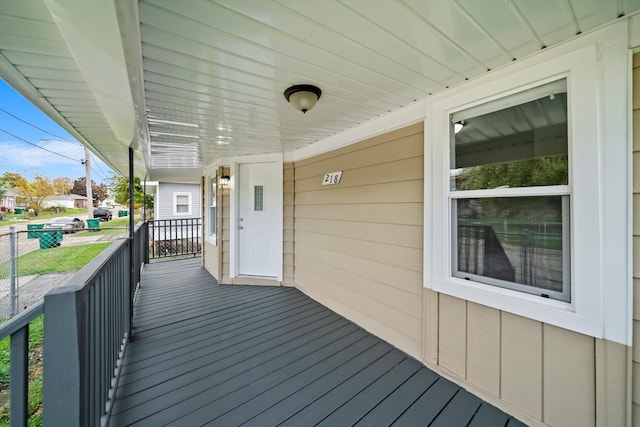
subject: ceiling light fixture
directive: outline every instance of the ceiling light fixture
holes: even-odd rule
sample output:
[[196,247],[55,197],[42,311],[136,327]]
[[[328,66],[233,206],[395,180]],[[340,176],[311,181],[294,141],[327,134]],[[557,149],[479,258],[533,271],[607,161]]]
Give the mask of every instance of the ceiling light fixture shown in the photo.
[[464,121],[460,121],[455,123],[454,124],[454,133],[456,134],[462,130],[465,125]]
[[321,96],[322,92],[318,87],[312,85],[305,84],[301,85],[295,85],[288,88],[284,91],[284,96],[290,104],[294,106],[296,109],[305,113],[313,108]]

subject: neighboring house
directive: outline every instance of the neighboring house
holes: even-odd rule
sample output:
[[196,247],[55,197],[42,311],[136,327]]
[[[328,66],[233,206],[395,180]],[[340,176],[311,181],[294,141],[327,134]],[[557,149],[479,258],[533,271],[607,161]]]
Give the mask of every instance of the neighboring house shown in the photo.
[[107,196],[104,200],[100,202],[100,207],[111,209],[115,206],[115,199],[113,195],[107,195]]
[[[166,254],[180,252],[184,247],[188,247],[195,252],[199,252],[202,246],[201,239],[202,233],[201,188],[199,184],[160,182],[146,182],[146,194],[153,194],[154,200],[153,226],[150,232],[156,246],[156,252]],[[187,238],[188,234],[193,238]]]
[[154,198],[154,219],[159,220],[177,219],[202,218],[201,205],[201,192],[199,184],[191,184],[163,182],[157,183],[147,182],[147,194],[153,194]]
[[5,208],[11,211],[18,205],[17,200],[19,196],[15,190],[9,189],[5,191],[4,196],[0,200],[0,206]]
[[86,209],[88,205],[87,204],[87,197],[75,194],[71,194],[67,195],[58,195],[48,196],[45,201],[44,204],[45,207],[56,207],[73,208],[77,208]]

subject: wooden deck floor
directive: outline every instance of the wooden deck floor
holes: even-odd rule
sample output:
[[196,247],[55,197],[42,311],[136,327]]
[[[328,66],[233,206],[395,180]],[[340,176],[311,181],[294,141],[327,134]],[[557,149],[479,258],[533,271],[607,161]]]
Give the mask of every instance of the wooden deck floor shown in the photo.
[[409,356],[292,288],[217,285],[214,278],[200,267],[200,258],[151,264],[146,266],[134,313],[135,336],[128,348],[110,426],[156,426],[165,425],[188,426],[212,425],[297,426],[370,426],[405,425],[514,427],[523,424],[431,371]]

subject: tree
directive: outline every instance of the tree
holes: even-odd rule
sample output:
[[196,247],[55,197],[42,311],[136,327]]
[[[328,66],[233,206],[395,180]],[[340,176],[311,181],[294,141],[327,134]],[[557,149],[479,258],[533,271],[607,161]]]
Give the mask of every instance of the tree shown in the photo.
[[[106,187],[103,183],[98,186],[92,179],[91,183],[92,195],[94,201],[101,201],[105,200],[108,196]],[[70,191],[71,193],[80,195],[85,196],[87,195],[86,188],[86,177],[82,177],[75,180],[72,187]]]
[[[129,182],[128,178],[112,174],[109,180],[109,187],[115,199],[116,203],[125,205],[129,205]],[[134,207],[140,207],[144,205],[148,209],[153,209],[153,198],[150,194],[145,196],[143,187],[139,178],[134,178]]]
[[465,168],[463,173],[456,178],[456,190],[465,190],[488,189],[502,187],[523,187],[557,185],[566,185],[568,181],[568,162],[567,155],[561,156],[545,157],[520,161],[483,165]]
[[[16,191],[20,188],[27,188],[28,184],[27,180],[18,173],[6,172],[0,177],[0,186],[3,189],[2,194],[0,197],[4,197],[7,189],[11,189]],[[18,200],[19,202],[23,203],[23,200]],[[21,197],[18,194],[18,199]]]
[[39,175],[36,175],[34,180],[30,182],[23,178],[23,181],[19,182],[17,187],[15,189],[23,200],[27,208],[30,208],[34,210],[36,215],[43,209],[46,198],[53,193],[53,185],[50,179]]
[[52,184],[54,188],[54,194],[63,195],[69,194],[73,187],[73,183],[71,179],[66,177],[60,177],[52,179]]
[[6,172],[0,177],[0,181],[4,184],[3,186],[8,189],[18,189],[19,187],[23,187],[28,184],[27,180],[18,173]]

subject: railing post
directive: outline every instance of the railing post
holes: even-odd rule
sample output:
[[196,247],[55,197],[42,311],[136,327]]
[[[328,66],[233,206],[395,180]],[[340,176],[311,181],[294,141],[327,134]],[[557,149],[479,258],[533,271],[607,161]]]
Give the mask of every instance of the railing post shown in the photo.
[[125,278],[124,293],[127,297],[123,301],[125,306],[123,310],[126,315],[124,320],[125,322],[125,331],[130,336],[132,332],[133,301],[133,296],[136,284],[132,282],[135,280],[134,263],[134,247],[135,237],[130,237],[128,240],[128,249],[125,253],[125,265],[129,266],[128,277]]
[[81,386],[80,346],[77,315],[80,305],[77,301],[77,292],[59,292],[55,290],[44,296],[44,346],[43,365],[45,374],[43,389],[43,426],[56,426],[77,427],[88,424],[82,421],[81,404],[82,391]]
[[28,412],[28,348],[29,326],[28,324],[12,334],[10,340],[10,359],[11,363],[10,378],[10,416],[11,426],[27,426]]
[[17,255],[16,244],[17,236],[15,226],[10,226],[10,290],[11,312],[12,317],[17,314],[17,308],[18,304],[17,297]]
[[145,221],[144,225],[143,242],[144,263],[147,264],[149,263],[149,247],[150,243],[149,236],[149,222]]

